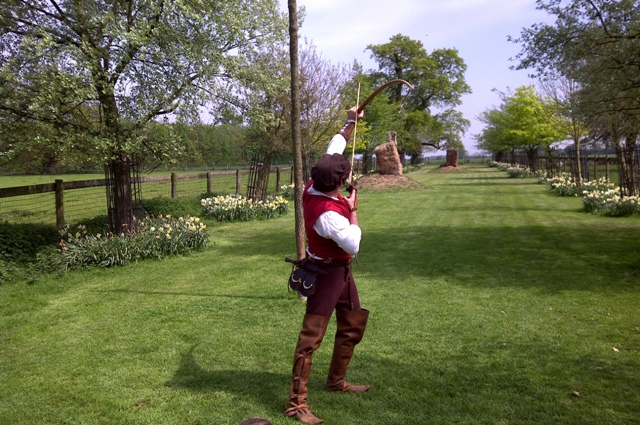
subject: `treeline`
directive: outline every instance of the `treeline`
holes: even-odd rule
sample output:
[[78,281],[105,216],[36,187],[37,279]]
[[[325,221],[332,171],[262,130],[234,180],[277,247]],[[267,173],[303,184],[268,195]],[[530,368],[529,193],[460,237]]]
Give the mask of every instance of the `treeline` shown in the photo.
[[514,93],[501,93],[502,103],[497,107],[487,110],[479,117],[486,125],[482,133],[476,136],[478,148],[491,152],[496,157],[516,152],[527,154],[530,164],[535,163],[535,157],[565,143],[571,143],[578,165],[575,174],[577,185],[581,184],[580,158],[583,148],[614,150],[620,156],[623,172],[631,176],[637,166],[637,152],[640,140],[640,74],[637,69],[640,55],[640,8],[637,1],[579,0],[565,1],[537,0],[537,7],[550,15],[552,24],[540,23],[521,30],[520,37],[512,40],[521,45],[521,52],[515,57],[519,62],[515,69],[534,71],[538,80],[538,87],[530,86],[517,87]]

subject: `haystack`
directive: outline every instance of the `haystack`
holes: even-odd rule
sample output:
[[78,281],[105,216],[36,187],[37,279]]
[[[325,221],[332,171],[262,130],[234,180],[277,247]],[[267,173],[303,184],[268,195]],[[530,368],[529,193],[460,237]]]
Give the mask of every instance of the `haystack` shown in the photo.
[[396,132],[389,132],[389,141],[376,147],[374,151],[376,157],[378,170],[380,174],[387,175],[394,175],[401,176],[403,173],[403,168],[397,148],[396,136]]

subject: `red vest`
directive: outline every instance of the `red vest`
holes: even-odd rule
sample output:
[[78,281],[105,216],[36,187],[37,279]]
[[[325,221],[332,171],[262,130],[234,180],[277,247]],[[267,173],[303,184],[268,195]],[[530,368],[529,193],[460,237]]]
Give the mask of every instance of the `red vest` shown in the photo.
[[308,245],[308,249],[311,254],[326,259],[345,260],[350,259],[354,256],[341,249],[335,241],[322,237],[315,231],[313,227],[316,221],[321,214],[327,211],[335,211],[349,220],[350,214],[349,207],[344,198],[338,194],[338,200],[323,196],[309,194],[308,190],[313,183],[312,179],[307,185],[303,194],[303,206],[305,227]]

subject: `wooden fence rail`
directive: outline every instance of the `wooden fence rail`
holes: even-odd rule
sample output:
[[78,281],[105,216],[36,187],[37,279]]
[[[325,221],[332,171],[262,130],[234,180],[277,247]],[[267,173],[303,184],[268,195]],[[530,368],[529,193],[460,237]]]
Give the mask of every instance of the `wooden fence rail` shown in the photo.
[[[0,199],[22,196],[35,195],[50,193],[54,193],[55,197],[55,222],[58,227],[62,227],[66,224],[64,208],[65,207],[64,196],[65,192],[70,190],[103,187],[107,184],[105,179],[63,182],[60,178],[53,183],[39,184],[5,188],[0,188]],[[169,176],[140,177],[140,183],[171,183],[171,197],[174,198],[178,197],[180,182],[192,180],[201,180],[206,179],[206,193],[212,193],[212,180],[216,178],[235,177],[235,193],[241,193],[241,176],[249,173],[249,171],[240,170],[224,172],[212,172],[184,175],[173,173]],[[276,192],[280,191],[281,173],[284,171],[290,171],[291,167],[279,167],[270,173],[276,174]],[[291,173],[290,183],[292,183],[293,173]],[[7,217],[0,216],[1,220]],[[105,199],[105,209],[106,207],[106,197]]]

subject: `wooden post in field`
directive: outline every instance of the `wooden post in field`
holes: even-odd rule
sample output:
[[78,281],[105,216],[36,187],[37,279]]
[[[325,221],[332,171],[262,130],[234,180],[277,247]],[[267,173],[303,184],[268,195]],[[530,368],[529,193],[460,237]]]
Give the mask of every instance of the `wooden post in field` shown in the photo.
[[172,172],[171,175],[171,198],[174,199],[177,197],[177,176],[175,172]]
[[64,186],[64,182],[60,179],[55,179],[55,196],[56,218],[56,226],[60,228],[64,227],[65,223],[64,214],[64,192],[63,194]]
[[236,194],[240,194],[241,179],[240,176],[240,169],[237,169],[236,172]]
[[276,167],[276,193],[279,193],[280,191],[281,179],[281,174],[280,167]]
[[211,172],[207,172],[206,174],[207,184],[207,194],[213,193],[212,192],[212,188],[211,181],[212,177],[211,176]]

